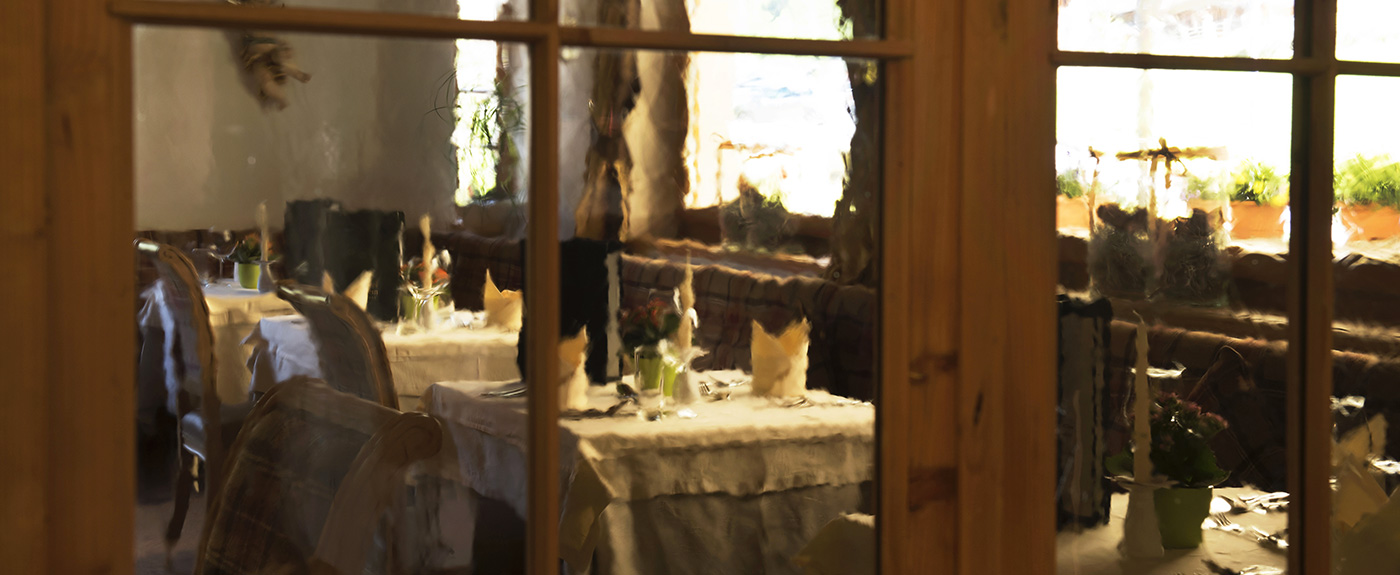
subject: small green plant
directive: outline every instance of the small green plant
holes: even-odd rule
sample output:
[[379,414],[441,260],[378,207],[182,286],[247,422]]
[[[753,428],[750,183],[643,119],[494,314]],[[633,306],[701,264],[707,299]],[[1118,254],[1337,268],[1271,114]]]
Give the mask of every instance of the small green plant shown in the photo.
[[1073,169],[1058,173],[1056,180],[1058,193],[1070,199],[1075,199],[1081,197],[1085,194],[1085,187],[1081,179],[1081,174],[1079,169]]
[[1362,205],[1378,205],[1396,208],[1400,208],[1400,164],[1393,162],[1387,155],[1368,157],[1358,156],[1348,161],[1338,168],[1334,175],[1334,187],[1337,200],[1342,203]]
[[473,111],[468,123],[470,139],[471,179],[472,201],[482,201],[508,199],[514,196],[513,167],[520,157],[516,139],[525,130],[525,117],[523,108],[501,82],[497,81],[488,97],[481,99]]
[[1227,199],[1233,202],[1253,202],[1259,205],[1278,205],[1286,202],[1288,197],[1287,191],[1288,177],[1286,173],[1281,173],[1271,165],[1251,160],[1245,160],[1233,172],[1219,174],[1212,176],[1199,176],[1191,172],[1187,177],[1187,190],[1189,196],[1207,200],[1218,200]]
[[247,264],[259,262],[262,258],[261,247],[261,242],[258,234],[254,233],[247,236],[235,246],[231,252],[224,259],[230,262],[241,264]]
[[1287,174],[1281,174],[1273,167],[1259,162],[1247,160],[1233,173],[1230,200],[1238,202],[1253,202],[1259,205],[1275,205],[1287,201]]
[[[1194,488],[1218,486],[1230,474],[1218,466],[1216,456],[1208,442],[1227,427],[1225,420],[1219,416],[1205,411],[1197,404],[1183,400],[1174,394],[1163,394],[1152,407],[1150,423],[1152,442],[1150,456],[1155,474],[1164,476],[1175,483],[1177,487]],[[1106,468],[1115,475],[1132,475],[1133,453],[1131,447],[1107,459]]]

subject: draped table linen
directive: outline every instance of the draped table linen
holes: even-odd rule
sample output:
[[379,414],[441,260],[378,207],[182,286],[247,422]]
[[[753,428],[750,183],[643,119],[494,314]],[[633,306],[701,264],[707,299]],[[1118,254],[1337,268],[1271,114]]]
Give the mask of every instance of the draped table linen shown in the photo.
[[[841,514],[857,511],[863,504],[861,484],[874,478],[874,407],[868,404],[834,405],[834,397],[819,390],[807,393],[818,407],[784,408],[779,400],[751,396],[748,387],[740,387],[731,400],[689,405],[698,415],[693,419],[670,418],[654,423],[634,417],[561,420],[561,489],[560,554],[574,570],[586,570],[594,559],[603,573],[801,572],[791,560],[822,527]],[[503,501],[523,518],[526,508],[525,459],[527,417],[525,399],[485,397],[481,393],[504,386],[485,382],[449,382],[432,385],[422,397],[422,408],[445,422],[457,462],[444,464],[444,473],[480,496]],[[590,387],[589,407],[603,410],[616,402],[613,385]],[[740,372],[711,372],[730,380]]]
[[[489,328],[474,329],[460,328],[432,332],[400,335],[391,326],[382,335],[401,408],[411,409],[427,388],[437,381],[467,378],[493,382],[513,381],[521,378],[516,363],[518,333]],[[252,352],[247,356],[247,368],[252,373],[254,392],[267,392],[274,384],[294,376],[321,377],[321,369],[309,326],[301,315],[263,319],[245,340]]]
[[[1205,563],[1208,559],[1225,568],[1259,574],[1282,573],[1287,561],[1287,551],[1261,545],[1251,533],[1254,527],[1272,535],[1287,526],[1287,513],[1281,510],[1264,513],[1225,514],[1232,523],[1242,526],[1247,534],[1230,533],[1217,529],[1205,529],[1203,544],[1196,549],[1167,549],[1161,558],[1124,558],[1118,547],[1123,538],[1123,523],[1126,516],[1128,494],[1119,493],[1112,496],[1108,524],[1089,529],[1067,527],[1056,536],[1058,574],[1126,575],[1168,575],[1202,573],[1212,573]],[[1236,499],[1263,493],[1251,488],[1221,488],[1213,491],[1216,496],[1226,495]]]

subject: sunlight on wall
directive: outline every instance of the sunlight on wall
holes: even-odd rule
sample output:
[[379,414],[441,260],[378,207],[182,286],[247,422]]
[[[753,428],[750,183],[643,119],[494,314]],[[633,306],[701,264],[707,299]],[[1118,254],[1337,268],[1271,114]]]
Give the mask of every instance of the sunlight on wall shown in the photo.
[[[687,146],[691,190],[686,199],[688,208],[706,207],[733,200],[738,194],[738,184],[741,174],[766,196],[781,194],[785,208],[796,213],[830,216],[842,193],[846,172],[845,161],[855,129],[852,97],[846,63],[843,59],[770,55],[697,53],[692,56],[687,78],[691,126]],[[849,25],[843,25],[835,3],[788,0],[749,2],[726,0],[690,0],[691,26],[695,32],[831,39],[849,38]]]
[[[483,40],[457,40],[455,63],[456,96],[452,101],[455,106],[456,125],[451,140],[457,159],[458,183],[454,201],[459,207],[470,203],[473,197],[489,192],[496,184],[495,161],[487,148],[473,137],[470,121],[474,110],[489,99],[493,91],[497,70],[497,42]],[[505,0],[458,0],[459,18],[474,20],[494,20]]]

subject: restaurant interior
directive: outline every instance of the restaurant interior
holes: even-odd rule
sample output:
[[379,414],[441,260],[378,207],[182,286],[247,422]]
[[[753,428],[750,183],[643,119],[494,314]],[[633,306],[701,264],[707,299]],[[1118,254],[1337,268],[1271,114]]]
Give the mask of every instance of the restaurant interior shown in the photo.
[[[117,203],[63,208],[58,192],[0,222],[8,239],[38,237],[55,252],[121,254],[100,300],[78,300],[90,275],[36,250],[42,277],[3,293],[50,291],[33,316],[12,303],[16,319],[64,317],[67,301],[106,309],[81,349],[109,351],[119,369],[91,369],[97,355],[66,354],[57,328],[5,346],[46,420],[14,457],[29,462],[4,480],[6,516],[67,517],[98,490],[66,502],[65,488],[119,470],[122,501],[94,512],[90,524],[59,518],[31,533],[6,522],[17,572],[176,574],[673,574],[1054,573],[1061,575],[1395,574],[1400,557],[1400,411],[1400,152],[1393,90],[1400,87],[1400,5],[1387,0],[945,0],[115,0],[86,16],[122,32],[94,99],[131,114],[112,126]],[[62,97],[33,105],[47,112],[45,185],[77,191],[67,153],[98,148]],[[19,224],[49,219],[77,226],[108,218],[120,249],[63,244]],[[41,96],[83,83],[80,30],[36,60],[74,64],[35,84]],[[91,549],[66,556],[61,541],[105,527]],[[60,430],[116,405],[120,414]],[[114,420],[123,432],[87,433]]]

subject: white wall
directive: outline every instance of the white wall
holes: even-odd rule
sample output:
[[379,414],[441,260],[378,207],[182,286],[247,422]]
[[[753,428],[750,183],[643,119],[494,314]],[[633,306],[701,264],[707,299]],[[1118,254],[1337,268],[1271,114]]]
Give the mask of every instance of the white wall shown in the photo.
[[[274,227],[281,223],[284,202],[296,199],[335,198],[351,209],[403,210],[411,222],[427,211],[439,222],[450,221],[456,176],[450,141],[452,112],[445,109],[442,120],[431,110],[443,103],[442,82],[452,70],[454,49],[451,40],[426,41],[294,34],[281,34],[295,50],[298,63],[314,77],[305,85],[290,80],[286,86],[290,107],[279,111],[259,103],[237,58],[239,42],[235,34],[212,30],[140,27],[134,36],[135,78],[136,229],[253,228],[256,204],[266,199]],[[456,6],[449,0],[422,0],[413,11],[425,12],[432,3]]]

